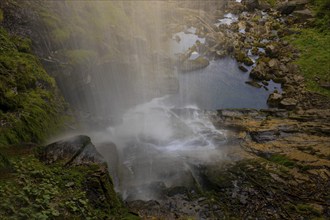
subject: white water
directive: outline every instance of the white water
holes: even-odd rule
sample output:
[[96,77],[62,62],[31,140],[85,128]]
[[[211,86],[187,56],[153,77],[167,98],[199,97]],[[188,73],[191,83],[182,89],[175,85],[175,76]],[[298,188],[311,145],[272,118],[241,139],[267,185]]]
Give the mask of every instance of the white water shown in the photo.
[[231,13],[228,13],[223,16],[225,17],[217,20],[220,22],[216,23],[217,26],[222,25],[231,25],[233,23],[238,21],[238,16]]
[[111,127],[105,132],[97,134],[94,139],[102,142],[106,142],[110,140],[116,144],[118,153],[118,169],[111,174],[118,180],[117,188],[122,194],[125,199],[155,199],[159,197],[159,187],[188,186],[199,180],[194,174],[194,167],[205,164],[216,163],[225,159],[225,155],[223,151],[226,140],[225,132],[216,129],[207,115],[195,106],[185,106],[184,108],[176,109],[168,103],[168,97],[166,96],[161,98],[157,98],[129,110],[125,113],[121,124],[117,126]]

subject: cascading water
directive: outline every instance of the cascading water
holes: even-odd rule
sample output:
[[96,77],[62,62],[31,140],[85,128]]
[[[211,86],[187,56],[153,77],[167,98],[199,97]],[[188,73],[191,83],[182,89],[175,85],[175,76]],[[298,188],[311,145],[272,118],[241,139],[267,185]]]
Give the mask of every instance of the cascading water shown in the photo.
[[[198,166],[202,164],[215,163],[222,161],[225,157],[222,147],[226,141],[225,131],[221,131],[216,129],[206,114],[196,106],[187,106],[180,108],[176,108],[169,103],[169,95],[161,98],[156,98],[146,103],[137,106],[127,111],[123,116],[122,123],[113,127],[109,127],[107,131],[101,134],[99,133],[94,139],[106,142],[110,140],[114,142],[117,146],[119,161],[118,171],[114,171],[113,176],[117,177],[118,181],[118,190],[122,192],[124,198],[133,199],[156,199],[159,195],[159,187],[188,186],[192,186],[198,179],[194,172],[194,167]],[[99,149],[106,154],[107,149]]]
[[[69,58],[82,52],[88,58],[93,55],[93,62],[89,61],[75,66],[69,75],[57,80],[70,103],[88,116],[87,121],[101,120],[103,126],[87,127],[87,132],[92,138],[98,149],[106,159],[117,189],[127,200],[140,199],[144,200],[161,198],[160,192],[167,187],[184,186],[195,186],[201,183],[196,168],[202,165],[217,163],[226,160],[226,131],[216,129],[205,110],[213,110],[221,108],[249,107],[264,108],[266,98],[271,91],[261,91],[243,83],[249,76],[240,71],[235,60],[228,57],[218,60],[211,60],[209,66],[187,73],[179,73],[174,66],[178,59],[175,55],[184,53],[197,42],[203,44],[206,40],[195,35],[196,28],[188,27],[183,31],[170,36],[173,33],[165,31],[167,22],[174,17],[173,6],[167,7],[172,2],[154,1],[151,7],[148,3],[137,1],[129,1],[127,5],[120,1],[97,2],[92,4],[81,1],[65,3],[57,2],[67,13],[62,15],[73,24],[94,30],[72,42],[69,48],[62,49]],[[85,23],[81,20],[74,21],[87,11],[96,20]],[[192,52],[187,59],[193,60],[205,54],[198,50]],[[77,11],[72,16],[70,10]],[[99,24],[94,27],[89,22]],[[87,63],[91,65],[84,69]],[[117,120],[109,120],[110,117]]]

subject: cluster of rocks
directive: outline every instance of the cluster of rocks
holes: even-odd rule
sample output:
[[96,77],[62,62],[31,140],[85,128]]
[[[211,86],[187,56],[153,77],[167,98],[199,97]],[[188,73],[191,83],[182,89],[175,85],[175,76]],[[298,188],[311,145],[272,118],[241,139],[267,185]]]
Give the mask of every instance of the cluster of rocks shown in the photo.
[[[245,82],[257,88],[263,87],[268,90],[269,81],[273,81],[281,84],[283,92],[276,90],[269,96],[268,103],[270,107],[277,107],[287,109],[303,108],[307,105],[305,96],[306,92],[304,88],[304,78],[299,75],[299,67],[292,62],[299,56],[299,52],[295,49],[286,41],[282,37],[293,33],[288,27],[293,24],[298,25],[305,25],[308,21],[312,20],[312,14],[306,6],[307,1],[303,0],[278,3],[273,7],[267,2],[255,0],[246,0],[241,3],[234,1],[228,1],[225,7],[225,11],[238,14],[237,19],[233,19],[231,24],[218,24],[208,16],[201,17],[194,15],[187,20],[197,28],[196,33],[200,38],[205,38],[205,43],[201,44],[199,41],[184,54],[179,61],[184,72],[206,67],[209,63],[205,57],[209,59],[218,59],[227,56],[231,56],[235,58],[239,64],[239,69],[245,72],[249,72],[251,81]],[[188,60],[191,54],[196,51],[204,57],[194,60]]]

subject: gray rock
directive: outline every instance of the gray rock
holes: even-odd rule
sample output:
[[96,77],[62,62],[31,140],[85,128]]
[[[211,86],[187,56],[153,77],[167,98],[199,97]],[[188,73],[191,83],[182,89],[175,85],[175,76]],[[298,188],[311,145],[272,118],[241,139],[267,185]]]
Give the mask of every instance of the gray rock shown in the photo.
[[270,94],[267,100],[267,104],[271,107],[276,107],[278,106],[280,102],[283,98],[281,94],[277,93],[273,92],[275,93]]
[[309,19],[314,17],[312,12],[308,9],[304,9],[304,10],[295,11],[291,14],[294,15],[298,20],[298,22],[303,22]]
[[245,83],[252,86],[257,88],[261,88],[263,86],[258,83],[259,82],[253,81],[246,81]]
[[256,67],[254,67],[250,73],[250,77],[253,79],[258,80],[268,80],[271,78],[268,75],[268,68],[266,64],[267,63],[261,62],[259,62]]
[[252,11],[256,9],[259,9],[259,1],[257,0],[243,0],[242,3],[247,9],[247,10]]
[[282,3],[277,6],[277,10],[282,14],[290,15],[293,11],[298,10],[303,10],[305,6],[308,2],[308,0],[298,0],[294,1],[290,1],[284,2]]
[[58,163],[64,166],[70,166],[85,165],[92,164],[105,165],[105,162],[101,155],[98,153],[95,147],[91,142],[91,139],[87,136],[82,135],[78,135],[67,139],[55,142],[39,149],[37,156],[38,156],[40,160],[48,164]]
[[271,141],[276,140],[278,136],[279,135],[277,130],[266,130],[264,131],[256,131],[250,132],[250,137],[251,135],[252,140],[258,143],[263,143]]
[[279,51],[278,46],[274,44],[269,44],[271,45],[267,45],[265,49],[266,53],[266,55],[272,58],[274,58],[278,57]]
[[284,99],[280,102],[280,106],[284,108],[292,110],[293,109],[297,106],[298,101],[296,99],[292,98],[286,98]]
[[241,71],[246,72],[248,72],[248,69],[242,65],[239,65],[238,67]]
[[330,83],[320,83],[320,87],[324,88],[325,89],[330,90]]
[[285,64],[280,64],[279,68],[281,72],[286,73],[290,72],[289,71]]
[[280,69],[279,68],[279,61],[276,59],[271,59],[268,63],[268,65],[271,69],[276,70]]
[[205,58],[200,56],[200,57],[197,58],[193,60],[187,60],[182,63],[179,67],[179,70],[182,72],[188,72],[193,71],[195,70],[204,68],[209,65],[209,61]]

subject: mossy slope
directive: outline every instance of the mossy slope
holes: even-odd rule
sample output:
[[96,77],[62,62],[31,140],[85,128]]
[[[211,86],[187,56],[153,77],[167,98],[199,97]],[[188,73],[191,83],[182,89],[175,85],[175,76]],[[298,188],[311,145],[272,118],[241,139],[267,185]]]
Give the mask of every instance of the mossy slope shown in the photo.
[[[63,172],[63,166],[59,164],[46,165],[38,160],[35,156],[33,148],[29,147],[15,147],[4,151],[12,168],[9,170],[0,169],[0,198],[1,202],[0,207],[0,213],[1,219],[139,219],[136,215],[128,213],[121,202],[114,193],[112,182],[109,176],[98,176],[100,167],[97,165],[87,165],[68,167]],[[93,195],[98,195],[98,197],[93,197]],[[99,183],[102,182],[102,187]]]
[[50,133],[61,127],[61,120],[65,107],[65,103],[59,94],[54,80],[45,71],[37,58],[29,52],[31,43],[28,39],[24,39],[16,36],[10,36],[5,29],[0,27],[0,122],[0,146],[4,146],[17,144],[25,142],[32,142],[37,143],[44,140]]
[[310,6],[314,12],[315,17],[308,27],[303,28],[297,27],[296,29],[298,33],[291,36],[289,38],[293,45],[300,50],[301,55],[296,62],[299,66],[306,80],[308,89],[328,96],[330,98],[329,82],[330,84],[330,42],[330,0],[312,0]]

